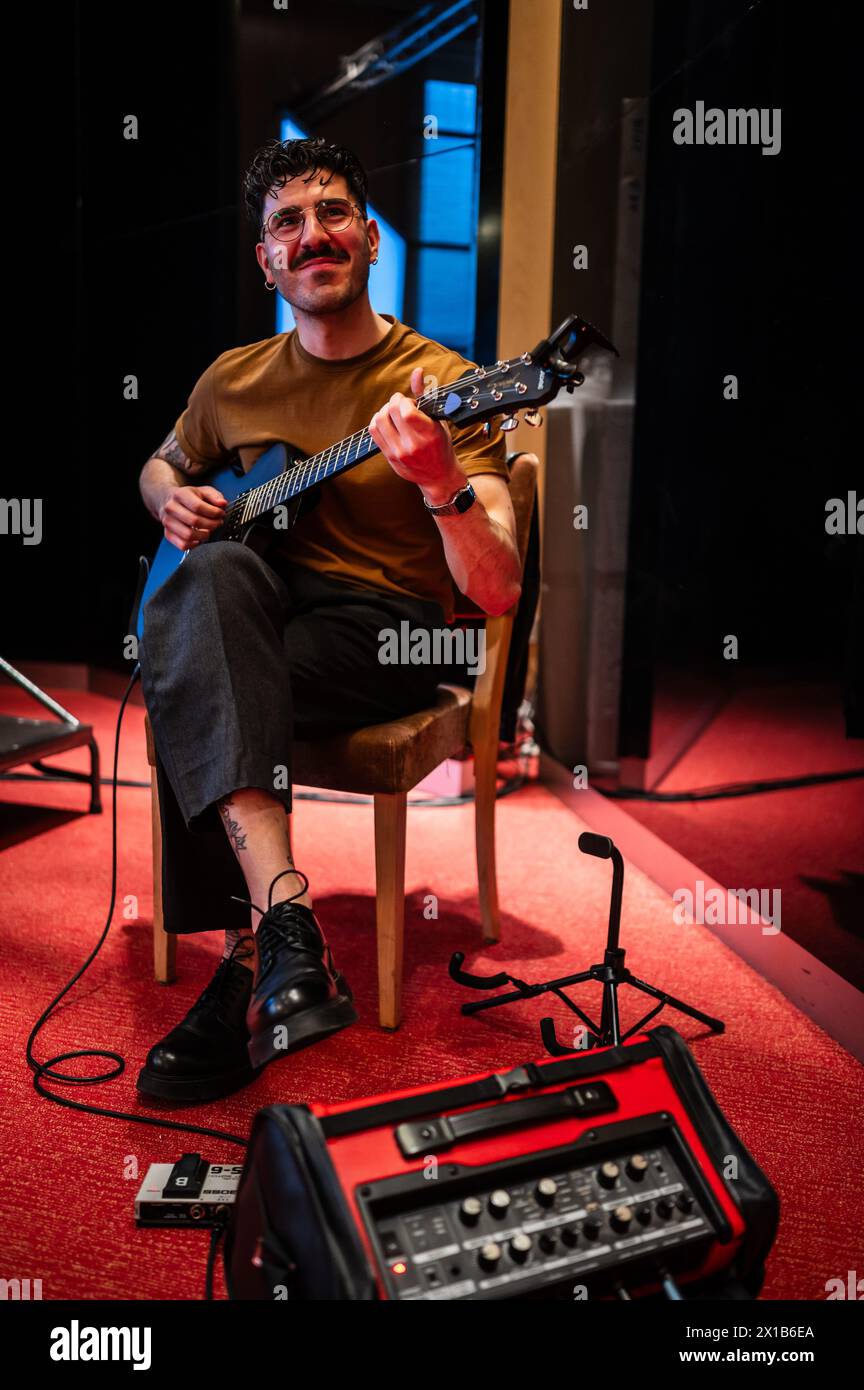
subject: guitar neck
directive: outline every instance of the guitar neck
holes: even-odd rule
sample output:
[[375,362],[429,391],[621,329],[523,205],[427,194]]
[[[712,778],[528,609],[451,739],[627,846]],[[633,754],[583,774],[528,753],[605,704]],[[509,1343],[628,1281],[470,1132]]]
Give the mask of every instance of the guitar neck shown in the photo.
[[[453,383],[438,387],[415,401],[417,408],[430,417],[460,427],[491,420],[496,415],[510,416],[502,422],[502,430],[516,425],[515,410],[525,410],[527,424],[540,424],[538,407],[553,399],[563,384],[571,391],[585,379],[574,364],[588,347],[595,344],[617,354],[615,347],[587,321],[571,314],[552,335],[518,358],[468,370]],[[380,450],[365,427],[329,447],[297,463],[272,480],[240,494],[229,509],[222,527],[232,534],[329,478],[352,468]]]

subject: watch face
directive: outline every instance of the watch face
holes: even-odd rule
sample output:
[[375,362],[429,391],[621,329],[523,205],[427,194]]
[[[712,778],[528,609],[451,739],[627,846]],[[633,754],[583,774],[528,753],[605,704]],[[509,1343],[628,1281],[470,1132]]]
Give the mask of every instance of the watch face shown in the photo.
[[457,511],[461,513],[467,510],[472,504],[475,499],[475,495],[470,483],[467,488],[458,495],[454,500],[454,505]]

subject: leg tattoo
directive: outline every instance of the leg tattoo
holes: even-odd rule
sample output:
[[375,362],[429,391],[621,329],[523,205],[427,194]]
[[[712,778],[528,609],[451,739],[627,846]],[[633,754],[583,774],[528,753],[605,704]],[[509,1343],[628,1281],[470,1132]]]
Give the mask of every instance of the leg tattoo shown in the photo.
[[233,808],[229,800],[219,803],[219,811],[236,854],[246,849],[246,833],[242,828],[239,821],[233,816]]

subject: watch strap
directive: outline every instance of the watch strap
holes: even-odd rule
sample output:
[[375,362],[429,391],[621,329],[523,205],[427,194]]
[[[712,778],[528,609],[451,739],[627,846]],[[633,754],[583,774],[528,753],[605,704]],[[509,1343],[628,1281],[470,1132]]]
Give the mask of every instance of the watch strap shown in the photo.
[[446,515],[461,514],[468,510],[476,499],[476,495],[470,481],[464,487],[460,489],[450,498],[448,502],[437,506],[431,505],[424,495],[423,500],[428,511],[433,515]]

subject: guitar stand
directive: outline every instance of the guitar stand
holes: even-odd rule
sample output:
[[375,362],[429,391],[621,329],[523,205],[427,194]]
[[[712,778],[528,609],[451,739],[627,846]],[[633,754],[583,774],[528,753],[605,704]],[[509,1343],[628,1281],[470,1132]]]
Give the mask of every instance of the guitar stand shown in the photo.
[[[724,1033],[725,1024],[634,976],[625,965],[625,950],[619,947],[620,920],[623,891],[624,866],[621,854],[610,838],[586,832],[579,836],[578,846],[581,852],[601,858],[612,858],[613,878],[607,941],[603,962],[580,972],[545,982],[531,984],[503,972],[489,976],[478,976],[463,971],[464,953],[455,952],[450,960],[449,975],[456,983],[473,989],[492,990],[508,984],[516,988],[494,998],[470,1002],[460,1006],[463,1016],[546,993],[554,993],[586,1026],[589,1036],[584,1050],[617,1045],[639,1031],[667,1005],[707,1026],[715,1033]],[[621,985],[628,985],[660,1002],[622,1035],[620,1028],[618,990]],[[603,985],[602,1011],[599,1026],[563,992],[567,986],[596,980]],[[546,1050],[553,1056],[569,1055],[577,1049],[561,1045],[552,1018],[544,1017],[539,1025]]]

